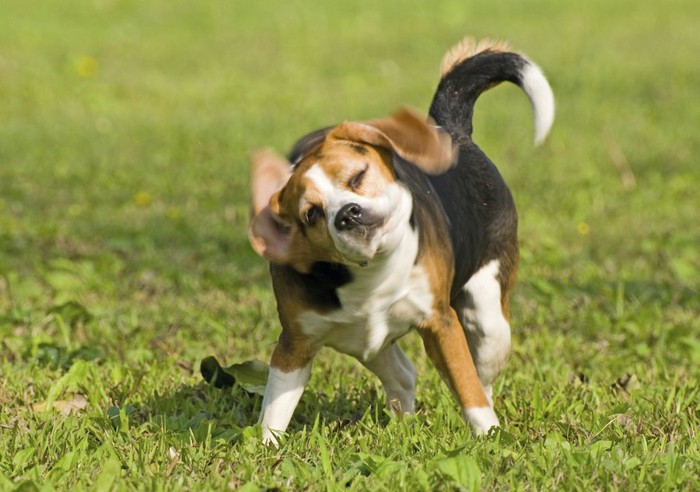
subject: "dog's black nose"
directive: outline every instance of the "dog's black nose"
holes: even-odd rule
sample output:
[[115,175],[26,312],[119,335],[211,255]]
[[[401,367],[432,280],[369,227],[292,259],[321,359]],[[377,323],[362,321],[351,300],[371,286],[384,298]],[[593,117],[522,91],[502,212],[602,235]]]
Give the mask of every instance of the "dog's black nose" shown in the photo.
[[336,215],[334,223],[337,230],[341,231],[353,228],[361,223],[362,219],[362,208],[357,203],[348,203],[341,208]]

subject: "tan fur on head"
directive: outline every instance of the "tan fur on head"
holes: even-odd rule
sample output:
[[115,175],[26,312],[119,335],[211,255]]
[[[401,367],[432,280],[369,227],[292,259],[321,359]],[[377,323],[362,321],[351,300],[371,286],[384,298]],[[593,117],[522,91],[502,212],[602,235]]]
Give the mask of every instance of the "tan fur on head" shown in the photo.
[[463,61],[485,51],[507,52],[511,51],[509,46],[505,41],[499,40],[493,40],[486,38],[479,41],[473,37],[468,36],[451,48],[444,56],[441,63],[441,77],[450,72],[454,67]]
[[[366,234],[366,240],[336,239],[333,215],[341,209],[342,203],[329,204],[334,195],[353,194],[355,200],[373,200],[387,192],[383,202],[401,199],[400,187],[389,187],[394,181],[392,151],[428,174],[443,174],[455,164],[456,154],[450,135],[420,113],[403,107],[389,117],[363,122],[345,122],[330,130],[315,151],[301,159],[292,172],[289,161],[267,149],[252,154],[252,211],[249,232],[250,242],[256,252],[273,263],[291,266],[299,272],[308,273],[315,262],[365,262],[373,257],[380,244],[379,240],[373,242],[373,234]],[[393,210],[388,206],[379,206],[374,223],[367,222],[365,226],[373,225],[381,238],[384,230],[381,226]],[[366,207],[363,217],[373,217]],[[357,175],[361,175],[355,186],[351,183]],[[310,177],[313,170],[323,176]],[[316,219],[309,219],[311,211],[315,213]],[[338,249],[338,240],[345,250]]]
[[456,151],[452,144],[451,136],[445,131],[437,127],[432,120],[409,108],[404,107],[393,113],[390,117],[373,120],[363,123],[347,122],[338,126],[329,133],[330,138],[343,139],[370,144],[390,149],[425,172],[431,174],[440,174],[445,172],[455,164]]

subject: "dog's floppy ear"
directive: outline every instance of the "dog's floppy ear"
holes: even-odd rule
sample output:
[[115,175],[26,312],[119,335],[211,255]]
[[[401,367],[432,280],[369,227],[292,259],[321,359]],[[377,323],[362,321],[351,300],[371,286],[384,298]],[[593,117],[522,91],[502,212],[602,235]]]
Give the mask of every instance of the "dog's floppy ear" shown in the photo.
[[274,263],[286,263],[291,251],[291,229],[279,218],[279,192],[288,181],[291,174],[289,162],[268,149],[255,152],[251,155],[252,185],[252,203],[251,220],[248,232],[250,242],[254,250],[263,257]]
[[389,117],[361,123],[357,122],[347,122],[340,125],[330,132],[329,137],[344,140],[356,141],[389,149],[429,174],[440,174],[452,167],[455,161],[455,152],[450,135],[433,124],[432,121],[412,109],[401,108]]

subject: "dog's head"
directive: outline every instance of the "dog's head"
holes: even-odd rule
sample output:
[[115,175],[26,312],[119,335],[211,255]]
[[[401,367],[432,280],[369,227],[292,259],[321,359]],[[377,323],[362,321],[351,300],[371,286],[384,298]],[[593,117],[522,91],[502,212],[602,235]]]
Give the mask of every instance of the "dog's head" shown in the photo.
[[411,193],[397,180],[393,164],[395,154],[430,174],[444,173],[454,162],[454,153],[450,136],[413,111],[402,109],[390,117],[363,123],[347,122],[333,128],[314,133],[300,141],[293,152],[296,165],[292,168],[290,162],[266,150],[253,155],[253,177],[252,186],[253,208],[249,235],[253,249],[273,263],[289,265],[305,274],[315,262],[331,262],[349,265],[366,265],[379,255],[393,251],[407,229],[412,209]]

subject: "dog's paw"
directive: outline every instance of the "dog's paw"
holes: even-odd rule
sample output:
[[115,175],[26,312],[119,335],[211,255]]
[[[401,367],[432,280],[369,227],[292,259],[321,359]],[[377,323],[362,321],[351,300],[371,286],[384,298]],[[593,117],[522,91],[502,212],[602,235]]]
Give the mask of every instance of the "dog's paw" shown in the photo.
[[262,432],[262,443],[270,447],[274,447],[275,449],[279,449],[279,439],[282,435],[282,433],[278,431],[274,431],[267,427],[263,427]]
[[497,417],[493,409],[490,407],[478,407],[466,408],[464,411],[464,417],[469,423],[473,433],[477,436],[487,435],[490,429],[496,427],[497,429],[500,425]]

